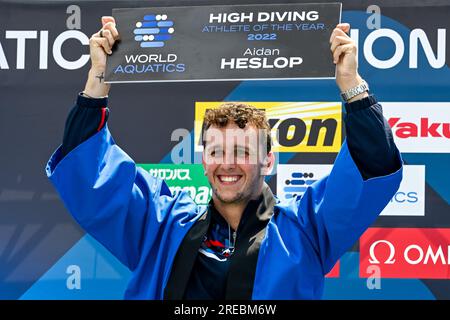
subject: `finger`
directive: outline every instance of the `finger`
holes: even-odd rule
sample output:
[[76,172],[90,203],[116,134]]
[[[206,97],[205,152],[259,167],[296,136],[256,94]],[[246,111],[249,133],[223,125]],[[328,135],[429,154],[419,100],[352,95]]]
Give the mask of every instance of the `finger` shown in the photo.
[[337,25],[336,28],[338,28],[345,32],[346,33],[348,33],[350,30],[350,24],[348,23],[341,23]]
[[116,26],[114,22],[109,22],[105,24],[102,29],[107,30],[109,30],[111,33],[113,38],[116,40],[119,38],[119,34],[116,28]]
[[330,37],[330,38],[329,42],[331,43],[337,35],[338,36],[349,37],[344,31],[338,28],[335,28],[332,33]]
[[353,45],[351,44],[344,44],[346,45],[341,45],[337,47],[335,51],[333,53],[333,61],[336,65],[339,62],[341,55],[348,53],[346,52],[351,52],[353,49]]
[[107,39],[110,46],[112,48],[114,44],[115,40],[112,35],[111,31],[109,30],[103,30],[103,37]]
[[115,21],[114,17],[110,16],[102,16],[101,21],[102,21],[102,25],[103,27],[106,23],[110,22],[115,23]]
[[98,39],[98,43],[103,47],[104,51],[108,54],[112,54],[111,46],[109,45],[109,41],[105,38],[103,37]]
[[94,44],[98,46],[103,47],[104,51],[108,54],[112,54],[111,47],[109,44],[108,39],[104,37],[95,36],[91,38],[91,40]]
[[344,44],[348,44],[353,43],[353,40],[351,38],[347,37],[340,36],[336,36],[331,44],[331,46],[330,48],[333,53],[337,46]]

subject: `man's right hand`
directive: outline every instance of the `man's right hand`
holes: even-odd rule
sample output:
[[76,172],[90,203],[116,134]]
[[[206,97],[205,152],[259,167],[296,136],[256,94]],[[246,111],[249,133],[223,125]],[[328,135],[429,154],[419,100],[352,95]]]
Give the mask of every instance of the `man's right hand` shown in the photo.
[[104,76],[106,69],[106,63],[107,55],[112,54],[112,48],[114,44],[119,38],[119,34],[116,28],[115,19],[111,16],[103,16],[101,20],[102,24],[102,28],[97,32],[92,35],[89,42],[90,46],[91,67],[86,85],[84,91],[84,93],[88,96],[96,98],[106,96],[109,94],[110,85],[104,83]]
[[110,16],[104,16],[101,21],[102,23],[102,28],[96,33],[91,36],[90,41],[90,53],[92,68],[106,70],[106,60],[107,54],[112,54],[112,48],[115,42],[119,38],[119,34],[116,28],[115,19]]

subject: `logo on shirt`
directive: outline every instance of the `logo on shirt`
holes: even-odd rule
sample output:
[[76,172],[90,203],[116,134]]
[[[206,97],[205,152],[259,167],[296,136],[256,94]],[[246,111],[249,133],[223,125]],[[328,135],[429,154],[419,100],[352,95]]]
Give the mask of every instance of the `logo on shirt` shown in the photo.
[[145,48],[155,48],[164,47],[166,41],[170,40],[175,30],[173,21],[169,20],[166,14],[149,14],[144,16],[143,20],[136,22],[136,27],[133,31],[134,35],[135,35],[134,40],[140,43],[140,47]]

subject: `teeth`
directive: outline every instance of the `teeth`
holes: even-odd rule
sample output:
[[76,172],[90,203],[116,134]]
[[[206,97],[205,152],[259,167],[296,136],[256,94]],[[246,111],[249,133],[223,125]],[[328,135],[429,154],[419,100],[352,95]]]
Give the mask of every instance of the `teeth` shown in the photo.
[[238,180],[238,177],[236,176],[221,176],[221,180],[224,182],[234,182]]

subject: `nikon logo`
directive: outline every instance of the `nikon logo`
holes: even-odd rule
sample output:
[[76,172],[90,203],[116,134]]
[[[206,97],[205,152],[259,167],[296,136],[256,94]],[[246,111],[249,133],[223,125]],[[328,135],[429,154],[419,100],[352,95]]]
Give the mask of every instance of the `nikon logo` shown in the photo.
[[316,151],[321,152],[321,150],[312,150],[319,148],[332,148],[336,139],[338,124],[339,124],[338,119],[321,117],[319,118],[314,118],[306,121],[300,118],[270,119],[269,123],[272,129],[272,136],[275,132],[276,138],[274,141],[275,151],[295,151],[287,149],[294,148],[301,148],[303,152],[312,152]]
[[[338,152],[340,148],[342,140],[341,129],[342,123],[341,102],[244,102],[246,103],[265,110],[271,128],[272,142],[273,146],[272,150],[276,152]],[[207,109],[216,108],[223,102],[196,102],[195,129],[196,152],[202,152],[201,137],[200,138],[203,118]]]

